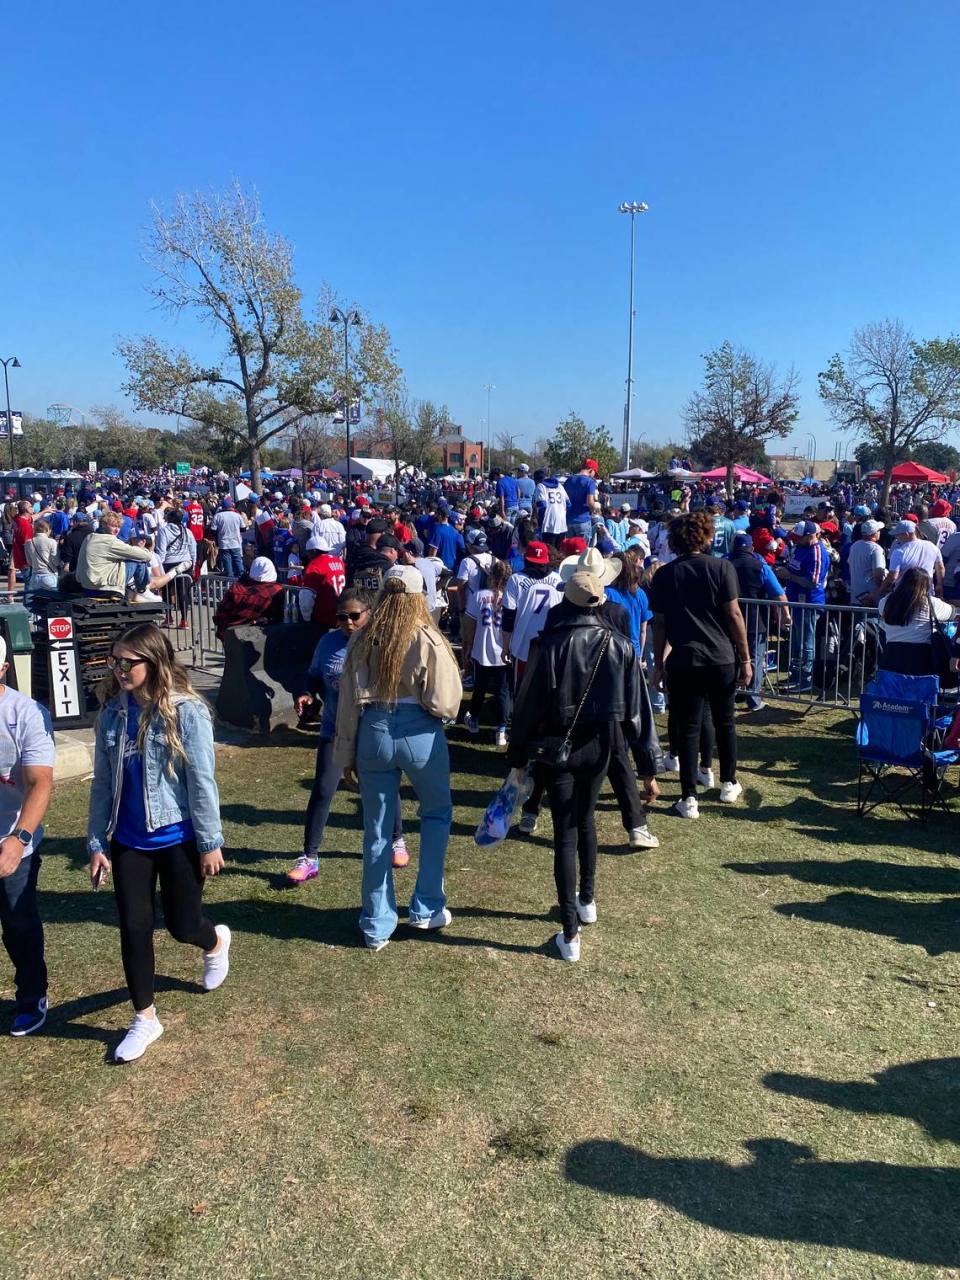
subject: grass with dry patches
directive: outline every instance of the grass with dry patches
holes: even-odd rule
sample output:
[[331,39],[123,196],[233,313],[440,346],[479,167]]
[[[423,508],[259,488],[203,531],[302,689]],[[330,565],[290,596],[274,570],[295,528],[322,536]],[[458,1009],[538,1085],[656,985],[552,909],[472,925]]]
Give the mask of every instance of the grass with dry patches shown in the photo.
[[[167,1032],[140,1063],[117,1069],[105,1061],[128,1019],[111,896],[89,892],[83,869],[84,786],[61,788],[52,811],[41,882],[54,1006],[45,1036],[0,1047],[0,1275],[14,1277],[342,1277],[346,1280],[416,1280],[481,1274],[494,1280],[554,1277],[756,1278],[941,1276],[960,1273],[960,1062],[957,1058],[960,870],[952,819],[912,828],[886,810],[861,823],[852,815],[850,719],[766,712],[742,728],[744,803],[730,810],[707,798],[697,824],[657,815],[658,851],[628,854],[610,793],[601,798],[600,923],[586,931],[580,966],[559,963],[549,941],[556,930],[548,817],[537,835],[482,852],[471,841],[478,815],[502,770],[502,755],[452,732],[456,811],[447,878],[454,923],[440,936],[399,932],[384,953],[367,953],[357,935],[360,836],[355,795],[337,797],[320,877],[296,892],[282,888],[282,873],[298,848],[313,751],[297,744],[221,748],[219,771],[231,866],[208,890],[209,914],[235,931],[230,982],[216,994],[199,993],[197,957],[158,932],[159,1009]],[[401,895],[413,885],[416,857],[397,877]],[[416,849],[415,803],[406,801],[407,828]]]

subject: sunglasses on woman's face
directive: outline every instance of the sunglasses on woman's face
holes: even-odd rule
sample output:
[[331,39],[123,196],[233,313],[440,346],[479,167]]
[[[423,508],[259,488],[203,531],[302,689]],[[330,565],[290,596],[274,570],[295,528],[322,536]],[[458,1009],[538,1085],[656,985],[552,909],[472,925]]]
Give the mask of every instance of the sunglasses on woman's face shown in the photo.
[[128,658],[119,658],[114,655],[109,655],[106,660],[107,665],[109,669],[117,671],[123,674],[129,674],[134,667],[142,663],[150,662],[150,658],[140,657],[132,659]]
[[339,612],[336,615],[337,620],[340,621],[349,620],[355,622],[357,621],[365,614],[366,610],[357,611]]

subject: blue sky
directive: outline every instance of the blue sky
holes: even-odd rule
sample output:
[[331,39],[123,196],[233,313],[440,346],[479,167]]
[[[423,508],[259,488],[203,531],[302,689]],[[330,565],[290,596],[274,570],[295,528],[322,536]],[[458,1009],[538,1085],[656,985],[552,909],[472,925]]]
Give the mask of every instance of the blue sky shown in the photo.
[[623,199],[643,199],[651,208],[638,224],[634,432],[666,441],[702,371],[701,354],[727,338],[801,374],[802,414],[792,441],[805,454],[810,430],[820,457],[832,456],[837,439],[816,398],[816,373],[861,323],[897,315],[921,337],[957,329],[960,102],[955,69],[960,20],[954,0],[910,6],[885,0],[813,0],[799,7],[764,3],[488,3],[477,5],[176,0],[158,6],[49,3],[17,6],[5,14],[4,162],[7,198],[0,206],[4,294],[0,355],[17,353],[13,405],[40,414],[55,400],[80,406],[123,402],[116,336],[151,331],[191,344],[197,335],[153,312],[142,251],[152,199],[169,202],[178,191],[222,189],[235,177],[258,189],[269,223],[295,242],[298,281],[311,299],[326,280],[390,327],[413,395],[446,402],[457,420],[478,431],[492,381],[494,427],[532,442],[572,408],[620,437],[626,360],[628,220],[615,211]]

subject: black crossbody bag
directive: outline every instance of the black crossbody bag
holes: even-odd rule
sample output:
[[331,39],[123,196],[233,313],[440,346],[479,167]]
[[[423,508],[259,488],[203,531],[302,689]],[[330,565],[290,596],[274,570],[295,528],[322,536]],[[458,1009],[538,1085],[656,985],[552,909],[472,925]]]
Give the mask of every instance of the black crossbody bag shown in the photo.
[[529,757],[531,764],[562,768],[568,763],[571,752],[571,743],[572,735],[591,689],[609,644],[610,636],[609,631],[604,634],[596,661],[571,723],[563,736],[556,734],[546,735],[530,742]]

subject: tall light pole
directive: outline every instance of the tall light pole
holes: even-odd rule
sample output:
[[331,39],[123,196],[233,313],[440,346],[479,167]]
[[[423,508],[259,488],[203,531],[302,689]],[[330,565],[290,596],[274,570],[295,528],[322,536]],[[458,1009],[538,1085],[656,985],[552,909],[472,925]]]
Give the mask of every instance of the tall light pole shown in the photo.
[[22,367],[17,357],[13,356],[0,360],[4,368],[4,374],[6,397],[6,417],[9,446],[11,471],[15,470],[13,436],[8,374],[7,369],[9,363],[14,369]]
[[487,463],[486,470],[488,474],[491,466],[490,456],[492,452],[492,429],[491,406],[491,392],[496,389],[494,384],[484,384],[484,388],[487,393]]
[[633,349],[634,317],[635,227],[635,215],[648,212],[648,204],[641,202],[624,202],[619,205],[619,212],[630,214],[630,252],[628,366],[627,372],[622,457],[622,467],[626,470],[629,466],[632,421]]
[[350,394],[349,371],[349,329],[351,325],[359,327],[362,322],[359,312],[355,310],[344,312],[335,306],[331,311],[329,319],[332,325],[343,325],[344,329],[344,414],[346,437],[346,494],[348,502],[352,495],[350,437]]

